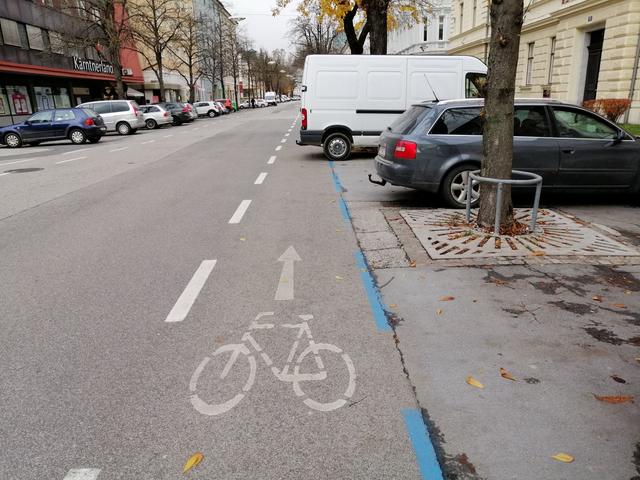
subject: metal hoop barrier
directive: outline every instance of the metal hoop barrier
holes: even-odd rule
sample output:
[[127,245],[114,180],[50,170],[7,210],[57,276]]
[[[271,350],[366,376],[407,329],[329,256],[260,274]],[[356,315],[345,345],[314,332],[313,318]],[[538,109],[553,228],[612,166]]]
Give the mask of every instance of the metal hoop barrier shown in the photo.
[[[517,170],[512,170],[512,175],[519,175],[529,178],[521,179],[499,179],[479,176],[480,170],[469,172],[468,191],[466,202],[466,218],[467,222],[471,222],[471,209],[472,195],[474,184],[497,184],[497,200],[496,205],[501,205],[503,193],[503,185],[517,185],[521,186],[528,185],[536,185],[536,191],[531,215],[530,230],[534,233],[536,223],[543,179],[541,176],[533,173]],[[494,224],[494,235],[499,237],[500,233],[501,209],[496,207],[496,214]]]

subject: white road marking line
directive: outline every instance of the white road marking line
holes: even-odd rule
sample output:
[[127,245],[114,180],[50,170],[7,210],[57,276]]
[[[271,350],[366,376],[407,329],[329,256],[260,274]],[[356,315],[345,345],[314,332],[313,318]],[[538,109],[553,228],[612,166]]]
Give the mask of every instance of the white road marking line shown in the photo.
[[88,148],[82,148],[84,149],[80,149],[68,152],[66,152],[62,155],[66,155],[75,154],[89,150]]
[[276,147],[275,150],[276,151],[280,151],[282,148],[282,146],[280,145]]
[[62,161],[58,162],[54,162],[57,164],[62,164],[79,160],[85,159],[88,157],[84,156],[82,157],[78,157]]
[[166,318],[165,322],[179,322],[184,320],[188,314],[200,292],[216,264],[218,260],[214,259],[212,260],[204,260],[198,268]]
[[125,150],[129,148],[127,147],[120,147],[122,148],[118,148],[108,151],[111,153],[112,153]]
[[43,149],[39,148],[35,150],[31,148],[19,150],[7,148],[2,148],[0,151],[0,157],[19,155],[30,155],[36,152],[40,152],[49,151],[49,149]]
[[267,164],[274,164],[276,160],[277,157],[274,155],[275,156],[271,156],[268,161]]
[[197,127],[192,130],[196,131],[200,129],[200,128],[201,127]]
[[11,174],[8,172],[4,172],[6,173],[1,173],[0,176],[3,176]]
[[33,158],[29,159],[24,159],[22,160],[9,162],[0,164],[0,167],[7,165],[11,165],[21,163],[37,160],[39,159],[37,158]]
[[285,135],[283,136],[287,137],[291,134],[289,133],[285,133]]
[[163,138],[169,138],[173,136],[173,134],[167,134],[169,135],[164,135]]
[[278,301],[281,300],[294,300],[294,262],[301,261],[301,259],[292,245],[279,257],[278,261],[283,263],[283,267],[274,299]]
[[79,469],[73,469],[69,471],[63,480],[96,480],[100,472],[100,469],[86,468],[81,468]]
[[285,138],[284,137],[281,141],[281,143],[286,143],[287,139]]
[[141,145],[143,145],[155,142],[155,140],[150,140],[142,142],[141,141]]
[[259,185],[263,183],[268,173],[266,172],[261,172],[253,184],[258,185]]
[[238,207],[231,218],[228,222],[230,224],[239,224],[242,219],[252,201],[250,200],[243,200]]

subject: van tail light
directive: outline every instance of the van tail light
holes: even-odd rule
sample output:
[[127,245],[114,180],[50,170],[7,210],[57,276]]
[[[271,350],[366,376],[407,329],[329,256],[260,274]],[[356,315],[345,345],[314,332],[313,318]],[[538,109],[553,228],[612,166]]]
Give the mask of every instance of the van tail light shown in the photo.
[[95,122],[93,118],[88,118],[84,120],[84,125],[87,126],[94,126],[95,124]]
[[132,105],[134,114],[137,117],[139,115],[139,111],[137,107],[134,105]]
[[164,112],[164,117],[169,117],[169,112],[167,111]]
[[413,142],[401,140],[402,141],[397,142],[394,153],[394,157],[400,159],[405,159],[412,160],[416,158],[417,150],[417,144]]
[[302,108],[301,111],[302,118],[301,123],[301,128],[302,130],[306,130],[308,125],[308,117],[307,110],[306,108]]

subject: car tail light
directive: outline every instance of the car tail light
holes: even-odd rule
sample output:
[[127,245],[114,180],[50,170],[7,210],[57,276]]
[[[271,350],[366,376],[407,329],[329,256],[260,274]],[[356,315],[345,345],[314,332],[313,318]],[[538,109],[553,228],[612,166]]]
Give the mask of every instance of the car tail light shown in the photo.
[[302,130],[306,130],[307,129],[308,121],[307,114],[307,110],[306,108],[302,108],[301,111],[302,118],[301,122],[301,126]]
[[168,117],[169,116],[169,112],[165,111],[164,113],[164,117]]
[[137,107],[134,105],[132,105],[133,111],[135,116],[138,116],[139,115],[139,111]]
[[415,159],[417,152],[417,144],[413,142],[401,140],[402,141],[397,142],[394,153],[394,157],[400,159]]
[[189,112],[189,110],[187,106],[184,106],[182,110],[182,112],[187,113]]
[[95,124],[94,119],[92,118],[87,118],[86,120],[85,118],[84,125],[87,126],[94,126]]

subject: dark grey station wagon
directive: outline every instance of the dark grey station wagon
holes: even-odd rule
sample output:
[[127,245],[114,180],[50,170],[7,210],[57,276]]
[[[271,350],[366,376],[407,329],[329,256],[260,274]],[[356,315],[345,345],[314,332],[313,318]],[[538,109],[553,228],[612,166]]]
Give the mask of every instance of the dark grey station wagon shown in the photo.
[[[581,107],[553,100],[537,99],[522,99],[515,102],[514,134],[514,169],[529,171],[543,176],[543,189],[550,190],[592,192],[640,192],[640,141],[608,120]],[[468,172],[479,169],[483,153],[482,142],[483,123],[480,114],[483,104],[483,99],[436,101],[414,105],[398,118],[380,137],[379,150],[375,160],[376,171],[383,180],[392,184],[441,194],[446,203],[454,207],[464,207],[468,191]],[[478,201],[478,193],[476,185],[472,193],[474,204]]]

